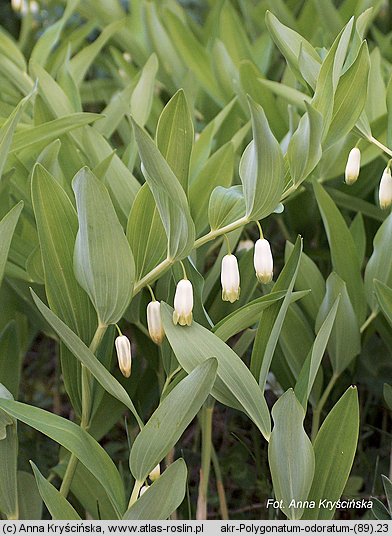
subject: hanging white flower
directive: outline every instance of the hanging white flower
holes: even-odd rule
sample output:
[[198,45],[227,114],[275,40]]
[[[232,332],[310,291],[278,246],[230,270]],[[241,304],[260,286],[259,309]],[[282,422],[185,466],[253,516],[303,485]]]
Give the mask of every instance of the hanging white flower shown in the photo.
[[237,258],[233,254],[229,254],[222,257],[221,270],[222,300],[227,301],[232,303],[239,299],[240,291],[240,276],[238,266]]
[[158,301],[151,301],[147,307],[147,322],[149,334],[152,340],[157,344],[161,344],[165,336],[164,330],[161,317],[160,302]]
[[149,477],[151,481],[155,481],[156,480],[160,477],[160,464],[158,463],[154,469],[149,473]]
[[121,335],[116,338],[115,343],[117,354],[118,359],[119,367],[122,373],[126,378],[130,377],[131,373],[131,362],[132,358],[131,353],[131,347],[129,339],[125,335]]
[[192,283],[187,279],[183,279],[178,282],[176,289],[174,300],[174,305],[173,320],[174,324],[179,324],[182,326],[186,325],[190,326],[192,322],[193,298],[193,292]]
[[348,158],[345,170],[345,180],[346,184],[351,185],[355,183],[359,175],[360,169],[360,161],[361,155],[360,151],[356,146],[350,152]]
[[256,274],[258,281],[265,284],[272,281],[273,275],[273,259],[271,249],[268,240],[262,238],[257,240],[255,244],[254,259],[254,266]]
[[379,203],[381,209],[385,209],[391,206],[392,202],[392,181],[391,170],[388,168],[386,168],[383,173],[380,183],[379,188]]

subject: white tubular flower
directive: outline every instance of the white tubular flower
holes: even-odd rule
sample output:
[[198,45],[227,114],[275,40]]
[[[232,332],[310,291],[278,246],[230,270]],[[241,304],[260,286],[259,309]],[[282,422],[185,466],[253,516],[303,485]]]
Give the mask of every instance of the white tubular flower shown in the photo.
[[255,245],[254,258],[254,265],[258,281],[265,284],[272,281],[273,275],[273,259],[269,242],[263,238],[256,241]]
[[232,303],[239,299],[240,291],[240,277],[237,259],[233,254],[229,254],[222,257],[221,270],[222,298],[223,301],[228,301]]
[[160,464],[158,463],[156,467],[149,473],[149,477],[151,481],[153,481],[157,480],[160,476]]
[[131,347],[129,339],[126,336],[122,335],[116,338],[115,343],[118,359],[119,367],[122,373],[126,378],[130,377],[131,373]]
[[391,170],[388,168],[386,168],[383,173],[380,183],[379,188],[379,203],[381,209],[385,209],[391,206],[392,202],[392,181]]
[[143,486],[142,486],[139,493],[139,497],[140,497],[146,492],[149,487],[150,486],[145,485]]
[[355,183],[359,175],[360,169],[360,161],[361,155],[360,151],[356,146],[350,152],[348,158],[345,170],[345,180],[346,184],[351,185]]
[[192,285],[190,281],[186,279],[183,279],[178,282],[176,289],[174,300],[174,305],[173,320],[174,324],[178,323],[182,326],[186,325],[190,326],[192,322],[193,298],[193,290]]
[[161,344],[165,336],[165,334],[162,322],[160,308],[160,301],[151,301],[147,307],[147,322],[149,334],[152,340],[157,344]]

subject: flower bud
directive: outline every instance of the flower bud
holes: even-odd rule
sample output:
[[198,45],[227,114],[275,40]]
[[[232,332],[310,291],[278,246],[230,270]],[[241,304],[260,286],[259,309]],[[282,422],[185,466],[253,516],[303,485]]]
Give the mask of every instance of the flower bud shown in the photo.
[[360,169],[360,161],[361,155],[360,151],[356,146],[350,152],[348,158],[345,170],[345,180],[346,184],[351,185],[355,183],[359,175]]
[[273,259],[269,242],[264,238],[256,241],[255,245],[254,258],[254,265],[258,281],[265,284],[270,282],[273,277]]
[[240,291],[240,277],[237,259],[233,254],[229,254],[222,257],[221,270],[222,298],[223,301],[229,301],[232,303],[239,299]]
[[383,173],[380,183],[379,190],[379,203],[381,209],[385,209],[392,205],[392,181],[391,170],[388,168],[386,168]]
[[130,377],[131,371],[131,347],[129,339],[126,336],[122,335],[116,338],[115,343],[118,359],[119,367],[122,373],[126,378]]
[[160,308],[160,301],[151,301],[147,307],[147,322],[149,334],[152,340],[157,344],[161,344],[164,338],[165,334],[162,322]]
[[156,467],[149,473],[149,477],[151,481],[153,481],[157,480],[160,476],[160,464],[158,463]]
[[191,325],[192,321],[193,297],[193,291],[192,284],[188,279],[183,279],[178,282],[176,289],[174,300],[174,305],[173,320],[174,324],[178,323],[182,326]]
[[143,486],[142,486],[139,493],[139,497],[140,497],[146,492],[149,487],[150,486],[145,485]]

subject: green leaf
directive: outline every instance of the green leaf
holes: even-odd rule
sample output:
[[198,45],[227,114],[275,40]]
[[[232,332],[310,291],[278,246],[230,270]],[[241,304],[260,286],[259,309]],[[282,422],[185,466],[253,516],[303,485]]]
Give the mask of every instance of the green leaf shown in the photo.
[[128,520],[165,520],[176,510],[183,500],[185,495],[187,480],[187,469],[184,461],[181,457],[168,467],[163,473],[124,514],[123,519]]
[[0,222],[0,285],[1,285],[7,260],[12,239],[14,232],[24,205],[22,201],[21,201],[9,211]]
[[34,47],[31,53],[31,61],[44,67],[52,51],[59,41],[63,29],[75,10],[80,0],[69,0],[66,5],[62,16],[58,21],[48,27],[39,38]]
[[305,412],[295,395],[293,390],[289,389],[285,394],[281,396],[272,409],[274,424],[268,448],[268,456],[275,496],[278,501],[282,501],[281,509],[290,520],[301,518],[304,510],[301,506],[290,505],[292,501],[305,501],[311,488],[315,467],[315,458],[311,442],[304,430],[303,423],[305,416]]
[[380,307],[386,318],[392,326],[392,289],[381,282],[377,280],[374,280],[374,287],[377,300]]
[[296,185],[304,181],[313,170],[321,158],[322,154],[321,145],[323,122],[322,115],[309,104],[305,103],[307,111],[302,117],[297,129],[293,135],[288,146],[287,156],[289,164],[291,177]]
[[384,399],[389,408],[392,410],[392,386],[388,384],[384,383],[383,392]]
[[285,290],[286,294],[282,302],[278,302],[269,307],[262,315],[257,332],[251,358],[251,370],[255,378],[259,380],[260,389],[264,390],[267,377],[285,317],[288,308],[291,302],[291,297],[299,267],[300,257],[302,250],[302,240],[299,236],[291,254],[274,286],[272,288],[272,292],[276,292]]
[[314,445],[315,459],[315,472],[312,487],[309,493],[308,500],[315,501],[315,508],[306,508],[303,519],[322,519],[326,520],[333,519],[335,508],[319,507],[319,501],[325,499],[329,501],[336,501],[340,499],[349,476],[354,458],[357,445],[359,429],[359,412],[357,391],[356,387],[349,387],[328,415],[320,429],[316,437]]
[[35,93],[37,88],[35,86],[31,91],[26,97],[22,99],[4,123],[0,130],[0,180],[1,180],[4,168],[11,145],[15,129],[25,109],[27,104]]
[[320,329],[321,325],[327,317],[336,299],[340,296],[339,304],[336,317],[336,321],[333,327],[328,344],[328,353],[335,374],[339,375],[350,363],[355,356],[358,355],[361,349],[361,340],[359,326],[354,310],[347,292],[346,284],[334,271],[328,278],[326,284],[326,293],[318,314],[316,321],[316,330]]
[[313,74],[315,80],[320,69],[321,59],[310,43],[298,33],[281,23],[271,12],[267,11],[265,17],[266,25],[275,43],[285,58],[288,64],[295,75],[301,82],[306,82],[299,68],[299,64],[298,60],[301,49],[306,51],[309,69]]
[[211,195],[215,187],[227,187],[231,185],[233,177],[234,165],[234,150],[232,142],[228,142],[214,153],[207,161],[197,176],[193,179],[189,189],[189,201],[191,209],[191,213],[194,221],[197,235],[204,231],[207,225],[207,213]]
[[61,493],[47,480],[43,476],[35,464],[31,461],[30,461],[38,487],[41,496],[52,517],[53,520],[79,520],[81,519],[73,507]]
[[152,470],[162,461],[171,448],[173,448],[187,427],[196,415],[209,394],[214,383],[217,369],[217,359],[211,358],[199,365],[165,397],[136,438],[133,444],[130,457],[130,469],[135,478],[139,481],[144,481]]
[[242,182],[246,207],[246,217],[250,220],[262,219],[272,213],[278,204],[284,187],[283,158],[279,144],[272,133],[262,108],[249,98],[249,103],[252,119],[253,140],[246,148],[242,156],[240,164],[240,177]]
[[18,494],[19,516],[19,520],[42,520],[42,508],[43,504],[35,479],[33,475],[24,471],[18,471],[17,475],[18,485]]
[[368,48],[366,42],[363,42],[356,59],[347,71],[341,77],[337,86],[334,98],[334,103],[331,121],[324,145],[328,147],[350,132],[357,122],[366,103],[368,77],[369,73],[370,64]]
[[81,49],[70,61],[70,72],[77,86],[80,86],[88,70],[101,50],[110,38],[115,35],[118,31],[124,27],[125,21],[124,19],[120,19],[106,26],[99,36],[89,45]]
[[102,364],[91,351],[72,330],[53,313],[39,298],[32,289],[31,291],[32,297],[38,309],[67,347],[73,354],[91,373],[108,393],[128,407],[135,417],[140,427],[144,426],[143,425],[126,390],[121,385]]
[[326,232],[331,252],[332,263],[334,271],[345,281],[350,299],[358,319],[359,324],[362,324],[366,315],[366,304],[361,273],[361,269],[354,241],[350,232],[341,214],[332,199],[318,182],[314,182],[313,185],[315,194]]
[[[324,278],[319,269],[313,260],[302,251],[300,259],[300,263],[298,272],[294,287],[298,291],[304,291],[311,288],[311,292],[301,300],[301,306],[310,317],[311,319],[315,320],[325,294],[325,283]],[[285,261],[286,263],[294,248],[293,244],[287,241],[285,251]]]
[[12,394],[14,398],[18,397],[20,377],[22,360],[16,320],[11,320],[0,333],[0,374],[1,382],[6,388]]
[[166,105],[159,118],[156,135],[157,146],[182,186],[186,193],[188,190],[188,181],[189,169],[194,137],[194,130],[191,116],[184,91],[180,88]]
[[166,234],[155,201],[148,184],[144,184],[139,191],[132,206],[127,226],[127,236],[134,258],[135,264],[136,280],[139,280],[161,262],[166,257],[167,245]]
[[79,283],[89,296],[95,308],[100,323],[104,325],[114,324],[121,319],[131,299],[135,273],[134,260],[127,240],[118,219],[106,188],[93,174],[88,168],[84,168],[78,172],[73,181],[73,187],[75,194],[78,213],[79,228],[75,243],[74,262],[75,275]]
[[383,484],[387,500],[389,512],[392,514],[392,483],[390,479],[384,475],[381,475],[382,477]]
[[154,197],[168,240],[168,255],[171,259],[182,258],[188,255],[193,246],[195,236],[194,225],[190,213],[185,193],[174,174],[154,143],[145,131],[133,121],[136,140],[139,148],[140,155],[145,171],[145,177]]
[[221,186],[217,186],[212,192],[209,202],[208,213],[208,218],[210,225],[212,231],[223,227],[243,217],[245,213],[245,203],[242,186],[233,186],[229,188],[225,188]]
[[390,243],[392,232],[392,214],[390,214],[379,228],[374,238],[373,245],[373,252],[366,266],[364,279],[366,296],[369,305],[374,312],[377,311],[377,300],[375,294],[375,287],[374,280],[377,280],[392,288],[392,253]]
[[215,357],[218,361],[217,379],[211,392],[215,398],[225,404],[245,412],[253,421],[265,437],[269,439],[270,431],[270,421],[269,412],[262,392],[246,366],[233,350],[207,329],[192,321],[192,326],[184,327],[173,324],[172,317],[173,309],[163,302],[161,306],[162,319],[168,340],[179,362],[186,372],[191,372],[195,367],[211,357]]
[[146,123],[150,114],[153,99],[155,78],[158,68],[158,62],[156,54],[154,52],[147,61],[142,70],[138,81],[131,96],[130,109],[132,115],[136,122],[142,126]]
[[[0,472],[1,476],[0,483],[0,512],[6,515],[6,519],[18,519],[17,475],[18,446],[17,425],[16,420],[11,416],[0,409]],[[0,383],[0,407],[2,401],[6,399],[13,403],[13,398],[10,392]]]
[[123,486],[121,478],[112,460],[101,446],[85,431],[73,422],[44,410],[22,403],[10,400],[0,399],[0,407],[14,418],[19,420],[41,432],[60,444],[75,455],[98,480],[103,485],[110,500],[119,518],[125,510],[125,499]]
[[317,332],[317,334],[311,349],[304,363],[298,378],[295,388],[295,392],[296,396],[306,411],[307,403],[311,392],[326,349],[337,314],[341,297],[339,294]]
[[37,144],[47,144],[55,140],[60,136],[72,130],[93,122],[103,117],[101,115],[93,113],[86,113],[73,113],[36,126],[29,127],[15,133],[10,151],[12,153],[17,152]]

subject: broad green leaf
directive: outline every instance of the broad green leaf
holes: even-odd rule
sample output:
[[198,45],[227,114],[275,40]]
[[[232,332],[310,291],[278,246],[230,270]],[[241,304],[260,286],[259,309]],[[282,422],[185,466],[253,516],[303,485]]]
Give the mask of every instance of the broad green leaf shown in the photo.
[[16,419],[21,421],[48,436],[74,454],[99,481],[104,487],[109,498],[117,514],[120,518],[125,509],[125,499],[123,486],[121,478],[112,460],[101,446],[85,431],[79,426],[69,420],[36,407],[10,400],[0,399],[0,408]]
[[155,77],[158,69],[158,61],[154,52],[148,60],[142,70],[138,81],[131,96],[130,107],[130,111],[136,122],[142,126],[147,122],[151,110],[153,98]]
[[17,475],[18,485],[18,495],[19,517],[20,520],[42,520],[42,508],[43,504],[35,479],[33,475],[24,471],[18,471]]
[[207,329],[194,322],[188,327],[174,325],[172,318],[172,308],[162,303],[161,310],[163,323],[168,340],[181,366],[189,373],[198,365],[211,357],[215,357],[218,362],[217,378],[212,391],[213,396],[223,403],[230,406],[243,411],[250,417],[265,437],[269,439],[270,431],[270,421],[269,412],[262,392],[246,366],[230,347]]
[[309,67],[315,79],[320,69],[321,60],[316,51],[308,41],[298,33],[281,23],[271,12],[267,11],[265,18],[266,24],[273,40],[285,58],[288,64],[295,75],[300,81],[305,82],[302,73],[300,72],[298,60],[301,49],[306,51],[309,63]]
[[217,104],[221,107],[224,102],[221,90],[215,78],[211,68],[209,55],[207,51],[198,40],[187,25],[184,24],[177,15],[167,9],[165,13],[164,21],[173,43],[175,42],[176,50],[182,59],[184,63],[195,75],[198,82]]
[[182,502],[185,496],[187,480],[187,469],[184,461],[181,457],[168,467],[163,473],[124,514],[123,519],[128,520],[165,520],[175,511]]
[[[311,292],[301,300],[301,306],[310,317],[315,320],[325,294],[325,281],[319,269],[312,259],[303,252],[301,253],[299,269],[294,287],[297,291],[304,291],[311,288]],[[285,261],[287,262],[289,256],[293,250],[294,246],[293,244],[287,241],[285,251]]]
[[36,144],[47,144],[69,131],[91,123],[102,117],[101,115],[93,113],[73,113],[36,126],[29,127],[15,133],[10,151],[12,153],[16,152]]
[[166,105],[159,118],[156,135],[157,146],[187,194],[188,188],[188,181],[189,169],[194,137],[194,130],[192,120],[184,91],[180,88]]
[[380,307],[385,316],[391,325],[392,327],[392,289],[376,279],[374,282],[374,287],[377,300]]
[[135,264],[136,280],[139,280],[161,262],[166,257],[167,245],[166,234],[155,201],[148,184],[144,184],[139,191],[132,206],[127,226],[127,236],[134,258]]
[[110,38],[114,36],[125,24],[125,20],[124,19],[118,20],[106,26],[99,36],[89,45],[81,49],[70,61],[70,72],[77,86],[80,86],[88,70],[101,50]]
[[387,500],[388,508],[391,515],[392,517],[392,483],[390,479],[384,475],[382,475],[382,479],[385,492]]
[[350,226],[350,231],[357,249],[358,255],[360,262],[361,267],[363,264],[366,252],[366,232],[364,220],[362,213],[359,212],[355,217],[352,222]]
[[168,255],[171,259],[187,257],[194,244],[195,233],[185,193],[171,169],[152,140],[142,128],[133,122],[136,140],[139,148],[140,155],[144,168],[145,177],[155,199],[160,216],[167,235],[168,245]]
[[326,284],[326,293],[318,314],[316,321],[316,332],[320,329],[321,324],[325,321],[333,305],[340,295],[340,299],[336,317],[336,321],[332,329],[328,344],[328,353],[335,374],[339,375],[350,363],[355,356],[358,355],[361,349],[361,340],[358,321],[355,314],[354,310],[347,292],[346,284],[334,271],[328,278]]
[[340,499],[349,476],[357,447],[359,428],[359,412],[357,390],[353,385],[344,394],[330,412],[321,427],[316,437],[314,445],[315,461],[315,472],[312,487],[308,496],[308,501],[315,501],[315,508],[307,508],[302,519],[332,519],[336,510],[321,506],[319,509],[319,500],[336,501]]
[[137,437],[133,444],[130,457],[130,469],[135,478],[140,481],[144,481],[148,475],[175,445],[187,427],[196,415],[209,394],[214,383],[217,369],[217,359],[211,358],[199,365],[164,398]]
[[268,456],[275,496],[278,501],[282,501],[282,510],[288,519],[301,519],[304,507],[297,507],[290,502],[295,501],[305,501],[311,488],[315,467],[315,458],[311,442],[304,430],[303,423],[305,416],[305,411],[297,399],[293,390],[289,389],[285,394],[281,396],[272,409],[274,424],[268,448]]
[[99,323],[106,325],[113,324],[119,321],[123,315],[131,299],[135,273],[134,260],[127,240],[118,219],[106,188],[93,174],[88,168],[84,168],[78,172],[73,181],[73,187],[75,194],[78,213],[79,227],[75,243],[74,262],[75,275],[79,283],[89,296],[98,315]]
[[[116,517],[116,513],[108,498],[105,490],[100,483],[91,472],[89,472],[83,464],[78,463],[76,469],[71,485],[70,491],[85,510],[89,512],[94,519],[107,519],[111,520]],[[51,469],[63,480],[70,456],[68,452],[63,458],[61,455],[61,462]],[[89,430],[91,433],[91,426]]]
[[35,86],[28,95],[21,100],[14,110],[7,119],[2,126],[0,130],[0,180],[1,180],[4,168],[7,158],[12,142],[14,133],[17,125],[20,120],[25,109],[27,104],[35,93],[37,88]]
[[14,232],[20,216],[21,212],[23,208],[23,202],[21,201],[9,211],[0,222],[0,285],[1,285],[7,260],[12,239]]
[[284,187],[283,164],[283,157],[279,144],[272,133],[262,108],[249,98],[249,103],[252,119],[253,139],[246,148],[242,156],[239,170],[243,188],[246,207],[246,217],[250,220],[262,219],[272,213],[278,204]]
[[322,155],[321,144],[323,121],[322,115],[309,104],[305,103],[307,111],[302,117],[297,128],[290,141],[288,148],[287,155],[290,171],[294,184],[301,184],[313,170],[321,158]]
[[264,79],[259,78],[258,81],[262,88],[262,90],[265,89],[269,90],[277,96],[283,98],[287,103],[295,106],[301,111],[306,112],[306,107],[305,103],[311,103],[311,98],[304,93],[291,87],[275,81]]
[[44,67],[52,51],[59,41],[62,32],[65,25],[75,10],[80,0],[69,0],[66,4],[62,17],[58,21],[46,28],[46,29],[35,44],[31,54],[31,60],[35,63],[42,65]]
[[107,139],[110,138],[118,127],[121,121],[126,115],[130,113],[130,101],[135,85],[134,81],[133,81],[120,91],[113,94],[110,101],[102,112],[101,119],[99,122],[94,125],[95,129]]
[[373,311],[377,311],[377,300],[374,291],[375,291],[374,280],[376,279],[390,287],[392,286],[392,253],[390,243],[392,232],[392,215],[391,213],[379,228],[374,238],[373,245],[373,252],[366,266],[364,279],[366,296],[369,305]]
[[[15,419],[7,413],[0,409],[0,472],[1,476],[0,483],[0,511],[5,515],[7,519],[18,519],[17,475],[18,446],[17,423]],[[13,398],[10,392],[0,383],[0,403],[4,400],[13,402]]]
[[284,292],[273,292],[271,293],[256,299],[248,303],[227,316],[214,326],[213,331],[218,337],[224,341],[226,341],[234,335],[258,322],[262,311],[277,301],[282,300],[285,294]]
[[318,331],[311,349],[304,363],[298,378],[295,388],[295,393],[298,400],[299,400],[306,411],[307,403],[315,381],[317,373],[321,364],[336,317],[341,296],[339,294]]
[[121,385],[111,374],[74,332],[51,311],[39,298],[32,289],[32,297],[38,309],[67,347],[73,354],[91,373],[108,393],[123,403],[132,413],[141,428],[143,425],[126,390]]
[[322,114],[324,119],[323,126],[323,137],[327,134],[332,117],[335,92],[337,87],[347,52],[353,27],[354,18],[352,17],[336,38],[322,64],[316,85],[314,97],[311,104]]
[[384,383],[383,392],[384,399],[389,408],[392,410],[392,386],[386,383]]
[[43,476],[35,464],[31,461],[30,461],[38,487],[40,494],[48,509],[51,515],[53,520],[79,520],[81,519],[73,507],[61,493],[47,480]]
[[15,398],[19,397],[18,396],[21,368],[22,361],[20,353],[20,346],[16,321],[15,320],[11,320],[0,333],[0,376],[1,382],[12,395]]
[[221,186],[217,186],[212,192],[210,197],[208,211],[208,218],[210,225],[212,231],[223,227],[243,217],[245,213],[245,203],[242,186],[233,186],[229,188],[225,188]]
[[344,219],[331,198],[316,180],[313,184],[315,194],[326,232],[331,252],[332,264],[335,272],[345,281],[350,299],[360,325],[364,321],[366,314],[366,304],[361,273],[361,269],[354,241]]
[[286,294],[282,302],[278,302],[269,307],[262,315],[257,332],[251,358],[251,370],[253,374],[258,381],[261,389],[264,390],[267,377],[279,337],[286,313],[291,301],[291,297],[299,267],[300,257],[302,250],[302,239],[298,237],[294,248],[280,275],[272,289],[272,293],[285,290]]
[[229,187],[232,182],[234,167],[234,150],[232,142],[228,142],[214,153],[207,161],[199,173],[192,182],[189,189],[189,201],[191,209],[191,213],[194,221],[197,235],[204,231],[207,226],[207,219],[208,205],[210,201],[211,195],[215,187]]
[[366,103],[367,87],[370,63],[368,48],[365,41],[362,45],[354,62],[346,72],[341,77],[337,86],[334,98],[334,103],[331,121],[324,145],[328,147],[350,132],[357,122]]
[[391,520],[391,516],[389,512],[382,502],[378,499],[375,497],[371,497],[373,504],[371,511],[375,519],[380,520]]

